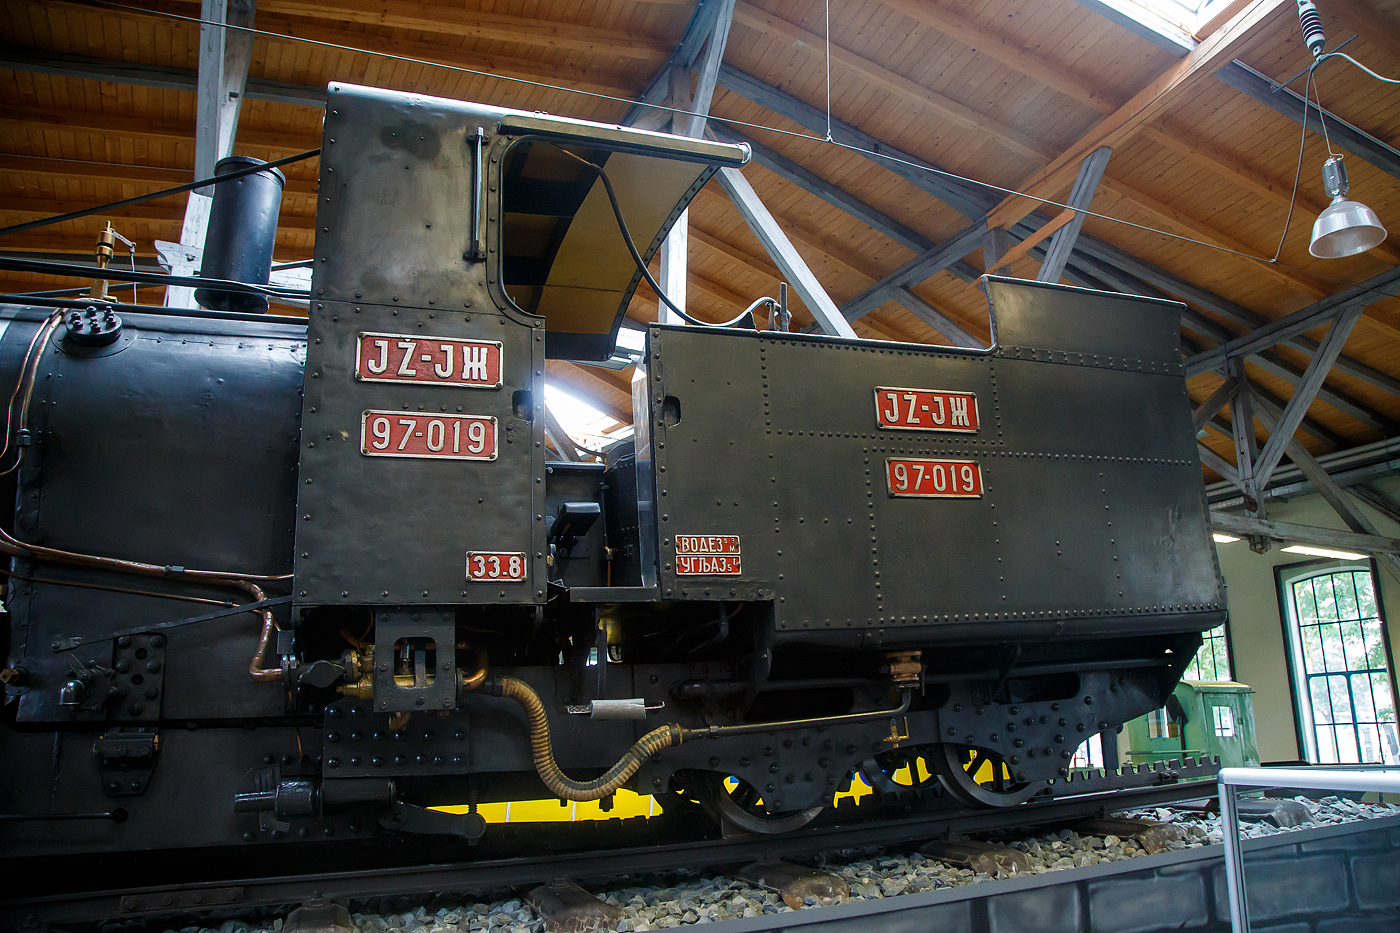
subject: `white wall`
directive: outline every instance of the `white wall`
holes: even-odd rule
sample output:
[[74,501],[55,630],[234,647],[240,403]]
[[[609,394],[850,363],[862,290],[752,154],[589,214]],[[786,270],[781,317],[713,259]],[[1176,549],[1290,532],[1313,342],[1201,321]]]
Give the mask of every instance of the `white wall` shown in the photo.
[[[1235,678],[1253,687],[1257,738],[1262,761],[1292,761],[1301,757],[1287,670],[1288,662],[1274,567],[1315,561],[1305,555],[1284,553],[1277,541],[1266,555],[1254,554],[1245,540],[1216,546],[1227,589],[1230,641]],[[1280,521],[1350,530],[1319,495],[1313,494],[1286,501],[1269,500],[1267,517]],[[1400,582],[1382,569],[1379,574],[1379,594],[1392,644],[1400,628]],[[1361,503],[1381,534],[1400,537],[1400,525]],[[1374,486],[1400,501],[1400,475],[1376,481]]]

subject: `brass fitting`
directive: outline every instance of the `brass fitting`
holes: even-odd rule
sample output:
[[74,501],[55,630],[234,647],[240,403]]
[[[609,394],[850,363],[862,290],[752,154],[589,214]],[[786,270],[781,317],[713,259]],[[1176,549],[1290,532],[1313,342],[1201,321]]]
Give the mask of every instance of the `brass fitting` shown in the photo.
[[357,681],[336,686],[337,691],[343,695],[363,700],[372,700],[374,695],[372,674],[363,674]]
[[893,652],[887,653],[889,673],[895,685],[902,687],[913,687],[918,685],[922,668],[921,657],[921,651],[915,651]]
[[31,680],[31,673],[20,665],[13,668],[7,667],[0,670],[0,685],[19,687],[27,686]]
[[[96,264],[99,269],[104,269],[114,255],[117,235],[109,220],[102,231],[98,234],[95,247],[95,254]],[[110,302],[115,301],[107,292],[108,281],[100,279],[93,279],[89,291],[88,299]]]

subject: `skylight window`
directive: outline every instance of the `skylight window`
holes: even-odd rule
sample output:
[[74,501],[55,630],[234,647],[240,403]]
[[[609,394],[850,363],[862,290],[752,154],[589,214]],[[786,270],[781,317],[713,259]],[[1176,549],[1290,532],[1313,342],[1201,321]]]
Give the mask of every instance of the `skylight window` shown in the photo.
[[1203,38],[1241,11],[1244,4],[1239,0],[1092,0],[1109,18],[1132,21],[1186,49],[1192,48]]
[[615,442],[632,436],[632,427],[604,413],[551,383],[547,383],[545,393],[547,405],[561,426],[578,445],[595,452]]
[[1125,6],[1136,6],[1144,8],[1152,14],[1190,33],[1195,33],[1199,16],[1209,4],[1207,0],[1127,0]]

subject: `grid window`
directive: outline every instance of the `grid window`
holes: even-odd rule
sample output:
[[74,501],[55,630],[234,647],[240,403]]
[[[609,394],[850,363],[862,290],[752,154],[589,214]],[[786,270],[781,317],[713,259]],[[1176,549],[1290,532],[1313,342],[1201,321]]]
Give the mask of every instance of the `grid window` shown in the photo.
[[1370,570],[1344,566],[1289,579],[1285,585],[1291,615],[1290,636],[1300,715],[1309,759],[1315,763],[1400,763],[1400,742],[1379,609]]
[[1183,673],[1182,679],[1187,680],[1213,682],[1228,682],[1232,680],[1228,643],[1224,624],[1204,633],[1201,647]]

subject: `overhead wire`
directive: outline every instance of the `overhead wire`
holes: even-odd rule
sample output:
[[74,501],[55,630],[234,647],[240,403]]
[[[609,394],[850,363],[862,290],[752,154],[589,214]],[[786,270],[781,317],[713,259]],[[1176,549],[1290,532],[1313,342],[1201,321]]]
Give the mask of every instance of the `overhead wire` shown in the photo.
[[1319,58],[1318,64],[1327,59],[1335,57],[1340,57],[1350,62],[1358,68],[1380,81],[1391,84],[1400,84],[1400,79],[1389,78],[1379,74],[1349,55],[1340,51],[1335,51],[1325,54]]
[[1305,85],[1305,96],[1299,148],[1294,182],[1289,202],[1288,214],[1272,261],[1277,262],[1285,243],[1296,204],[1297,194],[1301,177],[1304,153],[1306,146],[1307,120],[1308,116],[1306,90]]
[[[1064,202],[965,176],[915,160],[902,158],[836,140],[830,135],[826,138],[809,133],[786,130],[769,125],[729,119],[730,124],[816,142],[823,142],[872,159],[906,166],[928,174],[940,176],[1005,195],[1023,198],[1051,207],[1076,210],[1079,214],[1258,262],[1302,273],[1306,270],[1252,253],[1163,229],[1086,209],[1075,208]],[[413,57],[291,35],[161,10],[151,10],[105,0],[90,0],[95,5],[242,32],[293,43],[299,43],[440,69],[596,99],[666,111],[676,115],[690,114],[688,110],[612,95]],[[834,126],[828,105],[828,134]],[[829,73],[829,25],[828,21],[827,57]],[[1321,276],[1339,284],[1343,280]]]
[[831,79],[830,0],[824,0],[825,31],[824,29],[825,48],[826,118],[827,116],[826,142],[833,142],[832,127]]

